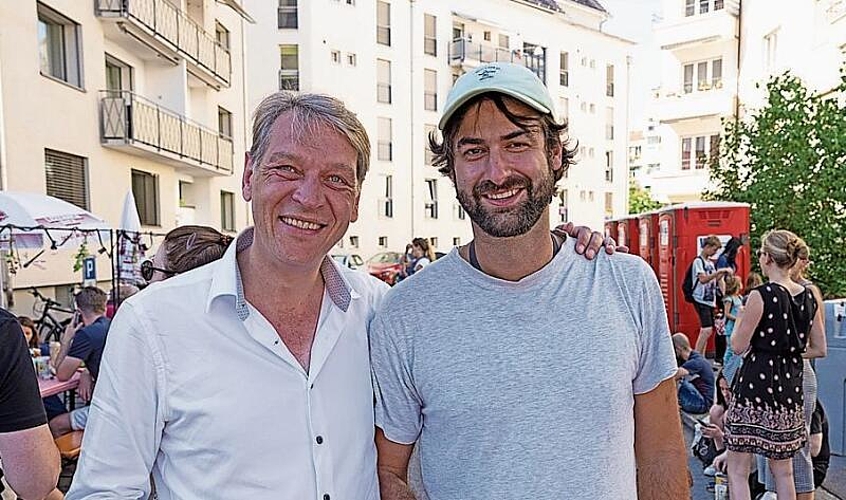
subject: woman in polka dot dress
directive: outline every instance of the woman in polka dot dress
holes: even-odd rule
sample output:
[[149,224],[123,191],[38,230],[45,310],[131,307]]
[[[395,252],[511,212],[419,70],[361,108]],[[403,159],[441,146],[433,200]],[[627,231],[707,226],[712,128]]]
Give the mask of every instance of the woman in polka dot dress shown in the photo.
[[809,337],[825,338],[816,301],[811,291],[790,279],[789,272],[798,259],[800,241],[792,232],[779,230],[766,233],[758,254],[761,268],[770,280],[753,290],[731,340],[734,353],[750,350],[734,380],[732,390],[734,397],[725,416],[726,446],[729,451],[728,458],[729,486],[733,500],[746,500],[750,498],[747,480],[753,453],[768,457],[779,500],[796,498],[791,458],[806,443],[807,435],[803,412],[803,358]]

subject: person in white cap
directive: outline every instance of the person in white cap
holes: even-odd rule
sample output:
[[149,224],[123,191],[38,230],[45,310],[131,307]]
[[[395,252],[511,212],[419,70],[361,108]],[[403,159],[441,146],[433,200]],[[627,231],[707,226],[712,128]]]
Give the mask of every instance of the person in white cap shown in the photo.
[[676,364],[662,297],[656,277],[642,258],[618,253],[589,260],[576,256],[575,241],[550,234],[549,207],[557,182],[573,162],[565,124],[555,120],[552,100],[543,83],[529,70],[519,65],[496,63],[482,66],[460,77],[449,94],[440,124],[444,142],[429,137],[436,165],[455,185],[457,198],[471,218],[474,240],[430,265],[424,274],[401,283],[387,296],[370,329],[371,360],[376,398],[376,435],[382,500],[415,498],[406,481],[409,459],[416,443],[420,455],[423,489],[430,500],[549,499],[688,499],[689,479],[673,380]]

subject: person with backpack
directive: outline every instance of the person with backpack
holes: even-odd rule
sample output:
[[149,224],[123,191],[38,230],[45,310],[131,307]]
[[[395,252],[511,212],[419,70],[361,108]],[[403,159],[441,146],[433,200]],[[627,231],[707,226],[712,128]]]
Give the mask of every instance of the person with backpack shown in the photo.
[[700,329],[694,350],[701,353],[705,354],[708,340],[713,332],[714,326],[714,309],[716,305],[716,292],[719,279],[730,273],[730,269],[716,269],[710,259],[721,249],[722,243],[716,235],[709,235],[703,242],[701,253],[695,258],[685,275],[685,279],[682,288],[686,300],[694,305],[700,322]]

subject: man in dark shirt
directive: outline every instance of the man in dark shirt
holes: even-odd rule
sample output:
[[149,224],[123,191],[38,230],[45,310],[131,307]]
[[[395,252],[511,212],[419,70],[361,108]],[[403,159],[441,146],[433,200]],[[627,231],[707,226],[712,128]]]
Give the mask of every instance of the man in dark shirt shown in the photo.
[[[73,320],[66,329],[61,338],[61,352],[53,359],[57,378],[63,381],[71,378],[83,362],[91,377],[92,385],[84,390],[80,386],[80,395],[86,400],[90,400],[90,395],[99,373],[99,369],[110,321],[105,317],[107,297],[105,292],[95,287],[83,287],[75,297],[76,312]],[[62,414],[51,419],[49,424],[54,436],[58,437],[73,430],[82,430],[86,426],[89,407],[85,406],[69,413]]]
[[30,354],[17,318],[5,310],[0,309],[0,449],[7,482],[18,495],[25,498],[42,498],[53,490],[58,480],[60,462],[58,453],[47,425],[46,416],[40,398],[37,379]]
[[687,413],[699,414],[708,412],[713,402],[715,389],[715,377],[710,363],[699,353],[691,348],[688,338],[682,333],[675,333],[673,337],[673,343],[677,358],[682,359],[682,364],[678,369],[675,377],[679,384],[678,389],[678,398],[680,407]]

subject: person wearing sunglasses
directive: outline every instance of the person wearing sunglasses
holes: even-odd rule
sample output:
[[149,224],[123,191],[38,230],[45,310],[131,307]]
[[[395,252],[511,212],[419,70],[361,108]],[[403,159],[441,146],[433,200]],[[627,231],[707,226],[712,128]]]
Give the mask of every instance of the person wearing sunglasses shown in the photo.
[[149,283],[160,281],[220,259],[233,239],[231,236],[223,234],[213,228],[207,226],[187,225],[176,228],[168,232],[153,259],[144,260],[141,265],[141,274],[143,279]]

